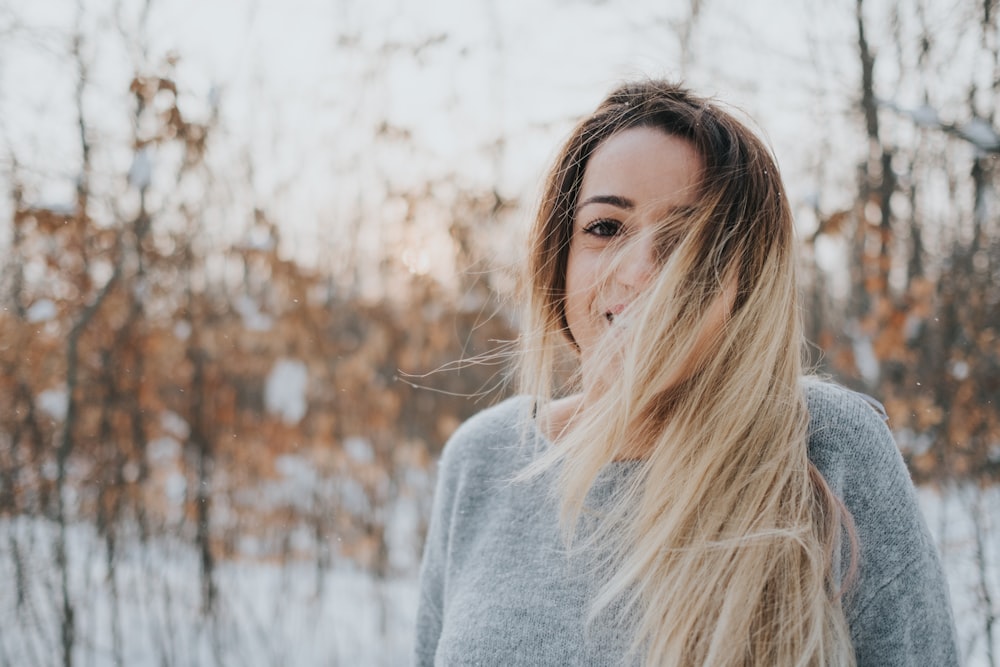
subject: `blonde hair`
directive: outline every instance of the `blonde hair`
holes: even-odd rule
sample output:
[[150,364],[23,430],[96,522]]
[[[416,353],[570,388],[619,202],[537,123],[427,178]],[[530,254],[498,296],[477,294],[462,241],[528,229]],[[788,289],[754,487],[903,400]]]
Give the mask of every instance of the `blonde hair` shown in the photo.
[[[635,631],[631,650],[649,665],[852,665],[853,651],[840,600],[839,572],[835,572],[842,534],[852,535],[849,515],[807,457],[808,416],[802,383],[802,334],[798,310],[792,218],[775,163],[765,145],[731,114],[675,85],[654,81],[629,84],[614,91],[574,130],[551,170],[531,237],[520,378],[523,391],[535,397],[537,414],[543,419],[553,398],[580,389],[579,374],[566,385],[556,381],[561,350],[576,348],[565,315],[565,277],[574,212],[588,159],[603,141],[627,128],[651,127],[689,141],[704,161],[695,206],[675,214],[685,230],[664,255],[661,269],[632,307],[624,343],[604,362],[615,366],[601,390],[583,398],[581,406],[551,447],[543,448],[522,478],[553,469],[567,543],[589,555],[601,582],[589,619],[610,611]],[[706,325],[706,313],[721,297],[732,300],[731,314],[713,339],[714,349],[694,372],[682,371]],[[616,460],[635,458],[634,470],[601,507],[589,507],[587,497],[601,471]],[[663,224],[676,229],[677,218]]]

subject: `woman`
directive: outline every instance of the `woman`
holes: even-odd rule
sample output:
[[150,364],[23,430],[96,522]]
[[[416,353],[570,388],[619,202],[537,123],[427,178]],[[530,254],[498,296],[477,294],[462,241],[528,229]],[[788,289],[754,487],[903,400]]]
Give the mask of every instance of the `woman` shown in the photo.
[[[958,658],[946,584],[905,468],[881,414],[858,394],[803,376],[792,218],[776,166],[762,142],[723,109],[667,82],[623,85],[576,127],[553,167],[531,236],[522,366],[522,395],[484,411],[459,428],[444,449],[421,574],[417,650],[419,665],[953,665]],[[575,356],[575,371],[567,385],[557,384],[566,348]]]

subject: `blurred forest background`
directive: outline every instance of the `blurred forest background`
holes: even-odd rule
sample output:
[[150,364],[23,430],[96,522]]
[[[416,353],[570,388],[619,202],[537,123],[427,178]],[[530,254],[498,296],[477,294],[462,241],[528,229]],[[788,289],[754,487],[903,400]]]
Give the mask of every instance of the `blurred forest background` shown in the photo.
[[618,3],[580,0],[436,2],[339,0],[200,3],[189,0],[0,0],[0,571],[0,665],[406,665],[415,606],[415,579],[440,447],[461,420],[505,395],[508,354],[517,335],[515,272],[543,169],[572,124],[623,76],[668,75],[744,109],[771,140],[786,178],[802,240],[805,316],[818,368],[882,400],[945,558],[967,664],[997,666],[1000,599],[1000,207],[1000,4],[995,0],[852,0],[746,3],[729,0]]

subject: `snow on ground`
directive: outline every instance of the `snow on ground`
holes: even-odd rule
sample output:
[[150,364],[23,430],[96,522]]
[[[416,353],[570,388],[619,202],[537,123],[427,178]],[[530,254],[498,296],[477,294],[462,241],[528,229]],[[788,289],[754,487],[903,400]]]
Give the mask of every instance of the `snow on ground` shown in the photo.
[[[987,621],[1000,613],[1000,487],[982,489],[972,486],[959,486],[940,492],[930,489],[921,489],[918,494],[926,519],[941,552],[942,562],[949,582],[960,646],[967,667],[984,667],[990,664],[987,646]],[[993,628],[993,656],[1000,655],[1000,628]]]
[[[214,613],[203,617],[199,557],[194,547],[168,539],[156,539],[143,547],[132,537],[116,562],[117,620],[113,614],[113,600],[104,547],[91,526],[74,525],[68,530],[67,541],[70,564],[70,587],[77,624],[74,664],[101,666],[115,664],[116,644],[123,664],[136,667],[172,665],[230,665],[253,666],[339,665],[385,667],[408,664],[416,606],[416,587],[413,577],[379,582],[359,571],[318,569],[314,562],[227,562],[217,565],[217,606]],[[60,580],[53,553],[57,530],[51,522],[24,518],[0,522],[0,621],[0,666],[60,665]]]
[[[216,572],[217,600],[214,612],[203,616],[199,555],[193,545],[169,538],[151,539],[143,545],[136,535],[122,536],[113,578],[109,578],[105,546],[92,526],[79,523],[68,528],[69,586],[77,624],[74,663],[95,666],[114,665],[116,652],[123,664],[138,667],[172,665],[339,665],[385,667],[408,664],[417,597],[415,574],[380,582],[345,565],[324,569],[311,560],[251,559],[218,563]],[[989,597],[994,615],[1000,610],[1000,526],[995,512],[1000,505],[1000,488],[956,487],[940,492],[923,488],[919,497],[940,549],[952,592],[961,649],[969,667],[987,666],[985,606]],[[21,518],[0,520],[0,629],[0,666],[59,665],[61,585],[55,557],[56,525],[45,520]]]

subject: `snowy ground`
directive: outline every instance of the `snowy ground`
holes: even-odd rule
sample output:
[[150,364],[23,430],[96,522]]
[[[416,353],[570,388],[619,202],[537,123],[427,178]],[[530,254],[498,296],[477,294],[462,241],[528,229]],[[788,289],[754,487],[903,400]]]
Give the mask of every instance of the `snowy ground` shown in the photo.
[[[129,666],[208,665],[270,666],[335,665],[383,667],[408,664],[416,602],[414,578],[377,583],[365,574],[347,570],[320,572],[314,563],[220,563],[217,568],[218,604],[213,615],[202,616],[198,554],[190,546],[161,540],[128,551],[115,563],[118,615],[113,615],[112,594],[103,548],[90,526],[74,526],[67,536],[72,569],[70,585],[78,628],[73,664],[99,666],[120,664]],[[21,667],[63,664],[60,651],[60,581],[54,557],[55,526],[34,519],[0,523],[0,581],[0,666]],[[26,595],[19,602],[12,546],[16,542],[21,558]]]
[[[108,575],[105,551],[91,526],[75,525],[67,532],[71,595],[77,627],[73,664],[100,667],[117,663],[130,666],[213,665],[339,665],[384,667],[408,664],[416,601],[414,576],[378,583],[366,574],[342,568],[324,571],[311,562],[228,562],[217,565],[218,604],[211,616],[202,616],[198,553],[189,545],[158,538],[142,547],[136,539],[129,542],[115,565],[114,589]],[[1000,507],[1000,490],[960,488],[943,493],[921,490],[921,502],[940,546],[952,591],[961,646],[970,667],[989,665],[986,643],[987,603],[997,615],[1000,592],[1000,532],[995,511]],[[57,533],[52,523],[18,518],[0,523],[0,666],[23,667],[61,664],[60,625],[61,585],[53,548]],[[982,539],[976,538],[976,515]],[[1000,647],[994,636],[994,653]]]
[[951,488],[943,493],[925,489],[920,490],[920,500],[930,528],[937,541],[949,582],[956,619],[960,647],[967,667],[991,666],[990,656],[1000,660],[1000,628],[992,628],[992,652],[987,649],[987,624],[1000,615],[1000,511],[1000,488],[981,489],[973,487]]

